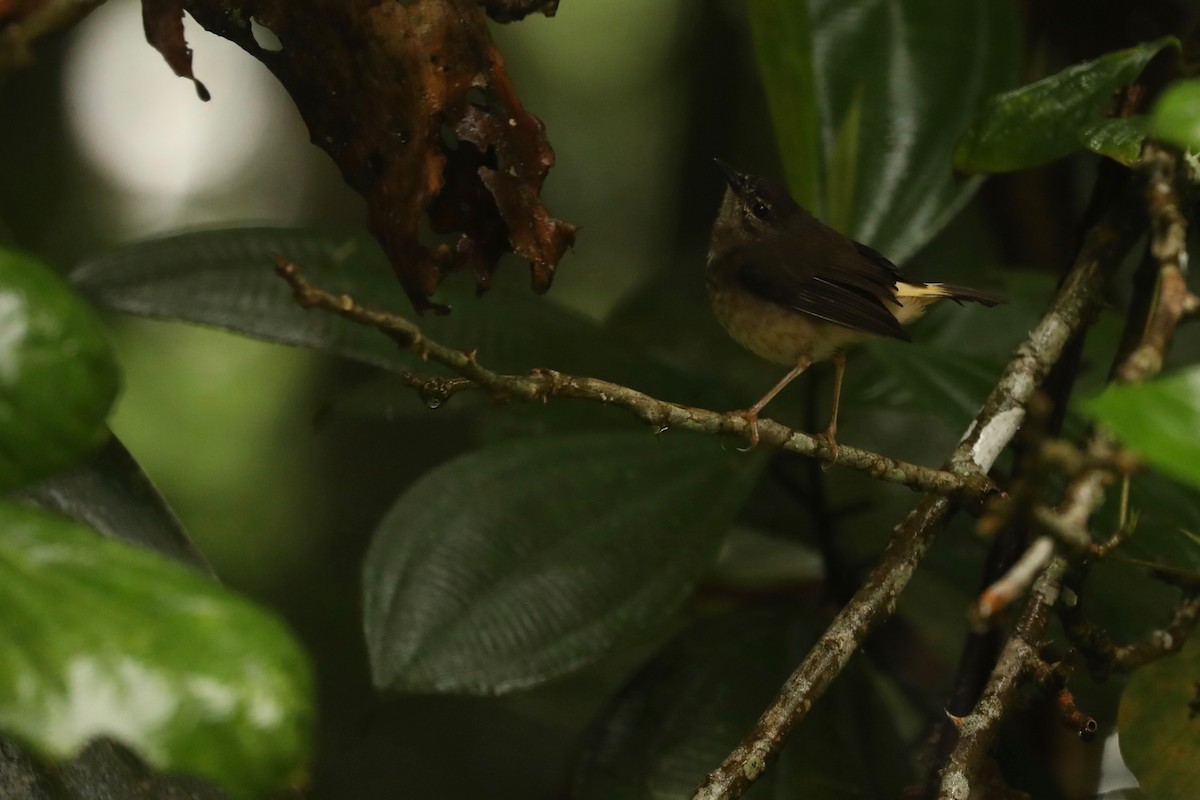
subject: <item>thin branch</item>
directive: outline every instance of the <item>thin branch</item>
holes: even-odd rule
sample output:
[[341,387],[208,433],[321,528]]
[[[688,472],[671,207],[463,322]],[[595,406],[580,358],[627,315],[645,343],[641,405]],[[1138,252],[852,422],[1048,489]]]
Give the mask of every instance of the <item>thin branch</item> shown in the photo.
[[[928,548],[956,506],[946,496],[933,493],[924,497],[895,531],[879,564],[799,665],[753,729],[716,770],[708,775],[693,800],[722,800],[739,797],[775,757],[791,729],[800,722],[848,662],[875,624],[893,613],[898,598]],[[1074,332],[1087,324],[1095,310],[1104,278],[1113,271],[1140,231],[1140,217],[1124,208],[1115,208],[1088,232],[1078,258],[1041,321],[1018,349],[981,410],[946,463],[947,470],[960,475],[985,475],[1021,426],[1027,404]]]
[[[305,280],[296,265],[277,257],[277,272],[290,284],[299,306],[326,310],[383,332],[401,347],[455,370],[463,379],[432,378],[424,380],[408,375],[404,381],[416,389],[427,403],[434,399],[438,405],[452,395],[471,388],[483,389],[498,401],[545,401],[551,398],[581,398],[624,408],[660,430],[675,428],[713,434],[742,434],[748,430],[744,416],[717,412],[664,401],[628,387],[600,379],[572,376],[550,370],[536,370],[526,375],[504,375],[489,370],[480,363],[474,351],[466,352],[446,346],[426,337],[415,323],[400,315],[361,306],[348,295],[334,295]],[[758,421],[761,442],[834,464],[857,469],[879,480],[906,485],[913,489],[982,497],[995,488],[982,472],[938,470],[898,460],[884,455],[840,444],[835,459],[823,437],[810,436],[769,420]]]
[[[1143,301],[1151,303],[1140,338],[1128,353],[1119,353],[1111,376],[1118,382],[1142,381],[1160,372],[1166,351],[1190,303],[1185,280],[1187,265],[1185,217],[1180,210],[1174,188],[1178,156],[1151,141],[1143,149],[1143,163],[1147,172],[1146,201],[1151,223],[1150,251],[1159,264],[1158,291]],[[1044,601],[1051,593],[1057,598],[1068,562],[1058,555],[1040,576],[1021,623],[1010,638],[973,713],[963,720],[960,739],[943,774],[939,798],[966,800],[971,793],[972,783],[1025,671],[1034,663],[1038,641],[1055,600]],[[1057,514],[1035,514],[1036,519],[1079,553],[1091,554],[1095,548],[1087,528],[1090,517],[1103,502],[1105,487],[1120,473],[1121,455],[1118,443],[1100,429],[1090,431],[1086,454],[1093,465],[1073,477]],[[1077,594],[1064,606],[1063,615],[1069,635],[1092,657],[1093,671],[1116,667],[1118,663],[1135,665],[1177,649],[1197,621],[1196,595],[1189,595],[1177,610],[1171,626],[1127,651],[1114,647],[1103,631],[1082,617]],[[1141,311],[1135,307],[1129,319],[1142,319]],[[1043,587],[1043,596],[1038,596],[1037,586]]]
[[1054,555],[1054,540],[1046,535],[1034,540],[1025,552],[1001,578],[990,585],[982,592],[971,615],[973,620],[982,624],[989,622],[994,615],[1006,608],[1026,591]]
[[1093,674],[1098,677],[1104,677],[1114,671],[1128,672],[1177,651],[1181,648],[1200,620],[1200,588],[1188,588],[1172,613],[1172,618],[1163,628],[1152,631],[1138,641],[1122,646],[1116,645],[1104,629],[1082,616],[1077,606],[1063,609],[1062,614],[1065,629],[1071,642],[1086,660]]
[[1031,674],[1041,660],[1039,654],[1040,642],[1057,600],[1067,562],[1061,557],[1056,557],[1038,578],[1015,631],[1006,644],[986,688],[971,714],[958,721],[959,740],[942,775],[939,800],[966,800],[970,797],[972,782],[980,764],[991,747],[1003,717],[1010,708],[1024,679]]
[[1195,302],[1186,284],[1188,261],[1186,246],[1187,224],[1174,187],[1177,168],[1177,155],[1155,143],[1148,143],[1143,150],[1142,158],[1148,172],[1147,203],[1152,229],[1150,246],[1151,252],[1160,265],[1157,295],[1139,344],[1116,371],[1116,378],[1123,382],[1141,381],[1161,371],[1165,353],[1180,321],[1189,314]]

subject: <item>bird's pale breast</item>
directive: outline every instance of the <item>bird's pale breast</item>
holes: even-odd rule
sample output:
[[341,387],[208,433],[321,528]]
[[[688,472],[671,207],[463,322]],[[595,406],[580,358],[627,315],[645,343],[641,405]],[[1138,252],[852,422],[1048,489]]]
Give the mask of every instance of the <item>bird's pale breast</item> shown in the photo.
[[873,338],[872,335],[822,321],[760,298],[741,287],[709,283],[709,289],[715,315],[731,337],[762,358],[781,365],[795,365],[802,355],[807,355],[814,361],[826,360],[836,351]]

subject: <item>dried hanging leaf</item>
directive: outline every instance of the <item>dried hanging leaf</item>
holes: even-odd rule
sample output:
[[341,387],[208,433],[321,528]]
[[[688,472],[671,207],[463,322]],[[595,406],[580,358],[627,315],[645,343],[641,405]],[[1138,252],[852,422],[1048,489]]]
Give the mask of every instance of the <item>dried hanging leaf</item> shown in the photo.
[[143,25],[147,41],[162,54],[167,63],[177,75],[193,81],[200,100],[207,101],[211,98],[204,84],[195,78],[192,68],[192,51],[187,44],[184,34],[182,0],[143,0]]
[[[313,142],[331,154],[349,184],[367,199],[369,229],[382,245],[416,309],[449,310],[429,300],[443,276],[457,268],[473,271],[479,291],[487,290],[501,254],[513,251],[530,261],[534,291],[548,290],[558,262],[574,241],[575,228],[552,217],[541,202],[540,189],[555,158],[539,119],[523,109],[488,30],[484,7],[476,0],[415,0],[381,3],[370,0],[242,0],[234,10],[226,0],[184,0],[184,6],[205,28],[236,43],[264,63],[286,87],[308,125]],[[501,18],[515,18],[535,10],[551,13],[556,2],[492,2]],[[419,223],[426,212],[434,232],[460,234],[453,244],[430,247],[418,240]],[[250,20],[270,28],[283,48],[267,51],[255,42]],[[167,0],[144,0],[147,6]]]

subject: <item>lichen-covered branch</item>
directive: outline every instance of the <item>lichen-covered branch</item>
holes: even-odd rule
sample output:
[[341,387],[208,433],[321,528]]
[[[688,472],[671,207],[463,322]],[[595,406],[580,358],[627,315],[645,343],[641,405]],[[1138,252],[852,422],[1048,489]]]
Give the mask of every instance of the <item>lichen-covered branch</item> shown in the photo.
[[[694,796],[694,800],[723,800],[739,797],[778,753],[789,732],[806,714],[842,670],[876,624],[893,612],[898,598],[939,530],[944,526],[955,504],[944,495],[934,494],[924,497],[896,530],[879,564],[799,665],[753,729],[715,771],[711,772]],[[1138,216],[1122,208],[1111,212],[1088,233],[1078,258],[1041,321],[1018,348],[993,391],[945,465],[947,471],[962,476],[986,474],[1021,426],[1027,404],[1062,352],[1071,335],[1091,320],[1104,279],[1113,271],[1135,239],[1140,228]]]
[[1040,641],[1058,598],[1062,578],[1067,566],[1065,559],[1057,556],[1038,578],[1014,633],[1006,644],[984,692],[972,713],[958,721],[959,740],[942,775],[939,800],[968,800],[971,794],[971,783],[980,762],[994,741],[1000,722],[1011,707],[1022,682],[1040,660],[1039,651]]
[[[348,295],[334,295],[308,282],[294,264],[278,258],[277,271],[289,283],[300,306],[327,310],[378,330],[392,338],[398,345],[457,371],[461,379],[432,378],[422,379],[409,375],[404,379],[427,399],[436,398],[440,403],[454,394],[471,388],[486,391],[498,400],[543,401],[552,398],[580,398],[626,408],[641,419],[660,429],[675,428],[713,434],[745,434],[747,426],[743,415],[724,413],[663,401],[629,387],[596,378],[572,376],[549,370],[537,370],[525,375],[506,375],[487,370],[473,353],[451,348],[425,337],[418,326],[403,316],[360,306]],[[761,443],[858,470],[880,480],[906,485],[911,488],[979,498],[993,490],[991,482],[981,471],[956,473],[922,466],[841,444],[835,459],[823,437],[811,436],[768,420],[758,422]]]
[[[1149,310],[1133,308],[1129,320],[1145,319],[1143,330],[1128,354],[1120,354],[1112,372],[1115,382],[1142,381],[1158,373],[1177,326],[1195,302],[1186,285],[1186,223],[1174,186],[1177,175],[1177,155],[1151,141],[1143,150],[1143,165],[1146,172],[1146,202],[1151,224],[1151,251],[1159,266],[1157,293],[1148,298]],[[1069,562],[1057,555],[1037,580],[1043,591],[1030,599],[1022,619],[994,669],[982,697],[960,726],[960,738],[942,778],[940,798],[967,800],[973,779],[1019,684],[1038,655],[1030,649],[1039,640],[1024,633],[1032,627],[1040,635],[1054,601],[1047,605],[1044,597],[1057,595]],[[1119,444],[1101,430],[1092,430],[1085,450],[1090,466],[1074,475],[1057,512],[1036,513],[1035,518],[1079,556],[1096,554],[1097,548],[1087,530],[1089,519],[1104,500],[1104,488],[1118,476]],[[1117,648],[1100,628],[1084,618],[1077,599],[1062,611],[1068,635],[1089,658],[1097,675],[1115,668],[1130,669],[1178,649],[1200,614],[1197,591],[1185,595],[1170,625],[1128,648]],[[1118,541],[1129,533],[1127,529],[1113,538]]]

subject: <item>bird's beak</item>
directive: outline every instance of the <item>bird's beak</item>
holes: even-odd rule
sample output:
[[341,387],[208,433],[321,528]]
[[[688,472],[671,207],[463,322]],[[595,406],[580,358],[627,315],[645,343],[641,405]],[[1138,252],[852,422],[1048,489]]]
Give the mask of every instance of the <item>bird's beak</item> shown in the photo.
[[749,180],[749,176],[734,169],[724,162],[718,159],[714,159],[714,163],[719,167],[730,187],[736,192],[740,194],[746,189]]

